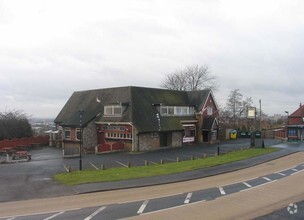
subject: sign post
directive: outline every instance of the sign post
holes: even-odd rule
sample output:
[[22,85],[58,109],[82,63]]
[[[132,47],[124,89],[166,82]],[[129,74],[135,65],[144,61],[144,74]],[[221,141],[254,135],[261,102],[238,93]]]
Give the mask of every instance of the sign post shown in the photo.
[[255,129],[256,125],[255,127],[256,112],[256,108],[254,107],[248,107],[247,112],[247,118],[252,120],[253,122],[253,126],[250,126],[251,138],[251,142],[250,140],[251,146],[251,147],[255,147],[255,133],[256,127]]

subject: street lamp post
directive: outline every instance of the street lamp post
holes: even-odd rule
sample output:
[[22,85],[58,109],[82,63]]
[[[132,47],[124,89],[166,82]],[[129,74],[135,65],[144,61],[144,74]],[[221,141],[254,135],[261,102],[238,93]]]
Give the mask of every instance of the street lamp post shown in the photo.
[[80,133],[80,139],[79,154],[79,169],[81,172],[82,168],[82,153],[83,137],[83,130],[82,119],[84,111],[82,110],[83,109],[79,110],[79,117]]

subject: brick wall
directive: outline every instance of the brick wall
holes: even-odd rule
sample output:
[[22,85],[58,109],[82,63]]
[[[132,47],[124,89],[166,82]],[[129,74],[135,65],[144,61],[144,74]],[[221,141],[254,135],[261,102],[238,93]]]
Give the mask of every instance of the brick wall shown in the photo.
[[7,148],[14,148],[20,146],[30,146],[34,144],[36,144],[48,146],[49,142],[49,137],[48,135],[45,135],[41,136],[31,137],[17,138],[9,140],[7,139],[0,141],[0,149]]

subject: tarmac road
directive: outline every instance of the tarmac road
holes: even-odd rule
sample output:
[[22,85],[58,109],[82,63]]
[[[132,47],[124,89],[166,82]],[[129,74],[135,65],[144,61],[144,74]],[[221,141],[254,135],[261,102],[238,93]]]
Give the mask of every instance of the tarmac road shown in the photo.
[[92,219],[117,219],[131,217],[130,219],[251,219],[270,212],[279,208],[287,207],[289,203],[303,200],[304,188],[300,183],[298,187],[293,187],[293,184],[302,182],[304,178],[304,153],[300,152],[269,162],[245,169],[220,175],[189,181],[141,188],[110,191],[95,193],[54,198],[1,203],[0,210],[0,219],[13,219],[17,220],[38,219],[83,219],[87,220]]

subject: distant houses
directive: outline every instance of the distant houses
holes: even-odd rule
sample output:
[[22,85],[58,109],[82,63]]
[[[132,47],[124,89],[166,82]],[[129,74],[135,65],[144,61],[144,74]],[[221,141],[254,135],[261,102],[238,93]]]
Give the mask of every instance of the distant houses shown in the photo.
[[58,129],[60,140],[55,142],[63,147],[65,155],[75,155],[79,154],[79,150],[81,135],[80,123],[83,129],[83,147],[87,150],[93,150],[97,153],[120,150],[135,151],[143,151],[154,150],[169,147],[179,147],[185,144],[200,143],[211,143],[217,141],[219,128],[218,123],[218,107],[211,90],[191,91],[177,91],[153,88],[135,87],[131,86],[129,87],[124,87],[100,89],[74,92],[58,115],[55,120]]
[[287,137],[288,141],[303,141],[304,137],[304,105],[300,104],[299,108],[293,112],[293,113],[288,116],[287,133]]

